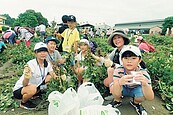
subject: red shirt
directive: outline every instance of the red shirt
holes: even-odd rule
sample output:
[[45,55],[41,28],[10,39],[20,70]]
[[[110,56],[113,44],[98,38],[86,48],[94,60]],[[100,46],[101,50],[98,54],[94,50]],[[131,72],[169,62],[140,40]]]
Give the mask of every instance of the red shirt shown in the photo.
[[12,32],[10,31],[5,33],[4,32],[3,38],[8,39],[12,34]]
[[145,52],[149,52],[150,50],[147,44],[145,43],[140,43],[138,47],[139,47],[140,50],[144,50]]

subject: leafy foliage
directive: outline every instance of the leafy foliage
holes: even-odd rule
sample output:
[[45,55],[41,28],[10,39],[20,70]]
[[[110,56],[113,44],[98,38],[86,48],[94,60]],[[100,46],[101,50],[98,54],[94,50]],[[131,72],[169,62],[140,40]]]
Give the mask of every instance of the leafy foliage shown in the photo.
[[162,37],[156,36],[148,37],[150,36],[145,36],[145,38],[148,41],[152,42],[156,48],[156,52],[152,53],[145,53],[143,57],[144,61],[146,62],[147,66],[148,69],[153,82],[153,87],[156,93],[160,95],[162,99],[165,103],[165,107],[169,110],[173,112],[173,94],[171,86],[173,86],[173,62],[173,46],[172,37]]
[[[155,36],[144,36],[144,39],[155,46],[156,50],[156,52],[150,53],[144,53],[143,55],[143,59],[146,64],[147,64],[147,68],[151,77],[152,81],[153,88],[156,93],[159,94],[162,99],[165,103],[165,107],[169,110],[173,112],[173,75],[173,41],[173,37]],[[68,87],[72,87],[77,90],[77,81],[76,76],[73,72],[71,66],[71,62],[74,58],[73,53],[68,53],[70,54],[65,54],[62,56],[66,58],[66,62],[63,66],[59,66],[56,71],[58,77],[56,79],[52,79],[49,84],[49,86],[45,98],[44,96],[44,100],[46,100],[49,93],[55,90],[57,90],[63,93]],[[0,61],[4,63],[8,60],[12,58],[13,62],[20,69],[16,70],[22,72],[23,65],[28,61],[34,57],[32,50],[35,43],[31,43],[31,49],[26,49],[24,44],[22,42],[20,45],[14,46],[8,46],[8,49],[4,51],[0,57]],[[103,66],[97,66],[95,65],[96,61],[92,58],[90,54],[88,54],[85,61],[81,63],[83,64],[89,68],[85,71],[83,78],[89,78],[91,82],[93,82],[97,88],[101,93],[101,94],[104,92],[105,88],[103,84],[103,80],[107,75],[106,68]],[[16,76],[15,79],[11,78],[7,82],[7,87],[3,85],[0,83],[1,98],[0,103],[0,107],[1,111],[4,110],[9,107],[17,107],[16,102],[11,98],[12,94],[12,88],[14,84],[18,78]],[[96,41],[103,53],[111,52],[113,49],[109,46],[107,44],[107,39],[103,39],[95,38],[91,40]],[[65,74],[66,76],[66,80],[63,80],[61,76]],[[101,53],[97,51],[96,55],[101,55]],[[37,42],[37,39],[33,39],[33,42]],[[9,103],[4,103],[8,101],[9,99]]]
[[9,29],[9,27],[3,26],[2,27],[2,31],[5,31]]
[[169,17],[165,18],[163,25],[162,23],[163,28],[162,31],[164,34],[164,36],[168,27],[169,31],[169,35],[170,35],[170,31],[173,26],[173,16],[171,17]]
[[25,27],[26,26],[31,27],[35,27],[40,24],[43,23],[46,25],[48,25],[48,20],[42,16],[43,15],[39,12],[35,12],[34,10],[27,10],[23,13],[19,14],[19,15],[15,22],[14,23],[15,26],[24,26]]
[[[2,111],[6,110],[10,107],[15,108],[19,107],[19,104],[12,98],[13,96],[12,91],[13,93],[12,89],[14,85],[15,81],[16,83],[17,77],[12,77],[12,78],[5,80],[2,82],[0,82],[0,111]],[[5,83],[5,88],[4,86]]]

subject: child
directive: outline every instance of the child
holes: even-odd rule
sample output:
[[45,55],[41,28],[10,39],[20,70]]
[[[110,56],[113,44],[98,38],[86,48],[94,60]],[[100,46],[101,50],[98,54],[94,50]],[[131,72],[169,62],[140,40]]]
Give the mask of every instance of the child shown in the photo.
[[56,48],[56,43],[57,45],[59,41],[55,38],[51,36],[50,36],[46,38],[45,42],[47,45],[48,50],[48,54],[46,60],[47,58],[47,61],[51,62],[52,66],[53,65],[57,64],[56,65],[58,64],[59,65],[64,63],[65,61],[65,59],[62,59],[61,54],[60,55],[59,51],[55,50]]
[[[125,47],[120,53],[120,57],[123,66],[116,69],[115,68],[114,75],[114,81],[109,85],[111,93],[112,93],[114,97],[114,101],[111,103],[112,107],[117,107],[121,105],[121,97],[124,96],[129,96],[133,98],[133,100],[129,102],[135,107],[135,108],[138,114],[141,115],[147,114],[146,110],[144,108],[141,104],[144,100],[152,100],[154,99],[154,95],[151,84],[151,80],[149,75],[146,70],[142,69],[138,66],[142,59],[142,56],[140,51],[138,47],[129,45],[130,46]],[[137,75],[135,75],[131,73],[135,73]]]
[[[65,29],[69,28],[68,27],[67,23],[68,17],[67,15],[63,15],[62,18],[62,22],[63,22],[61,26],[59,27],[57,32],[54,34],[58,34],[58,33],[62,34],[65,30]],[[60,42],[58,49],[59,52],[63,52],[62,45],[64,38],[62,36],[61,40],[61,44]]]
[[35,109],[36,105],[30,101],[28,100],[30,99],[35,95],[41,91],[39,90],[45,90],[43,89],[47,86],[46,84],[50,81],[51,77],[54,77],[55,75],[53,71],[52,67],[49,62],[46,61],[45,58],[46,60],[48,50],[46,44],[40,42],[35,45],[34,50],[36,58],[29,61],[27,63],[24,67],[23,75],[20,78],[16,83],[13,89],[13,94],[15,98],[20,99],[21,99],[21,102],[20,107],[26,109]]
[[62,44],[63,52],[68,52],[68,53],[72,51],[73,50],[71,50],[73,46],[74,48],[76,56],[78,54],[77,49],[78,51],[78,41],[80,40],[79,35],[79,33],[76,27],[77,22],[76,21],[76,17],[72,15],[69,15],[67,21],[68,27],[70,28],[68,28],[61,34],[57,34],[58,38],[62,38],[63,37],[64,39]]
[[[85,60],[85,56],[86,56],[88,51],[91,50],[90,47],[89,41],[86,39],[81,39],[79,43],[80,50],[81,50],[79,54],[77,55],[76,55],[75,59],[77,62],[75,66],[75,73],[77,74],[78,80],[78,84],[79,86],[82,82],[83,81],[82,74],[83,73],[86,68],[87,70],[87,67],[83,65],[81,67],[80,62]],[[102,58],[98,57],[93,54],[91,54],[93,58],[97,60],[99,62],[98,65],[102,65],[103,63],[104,58]]]

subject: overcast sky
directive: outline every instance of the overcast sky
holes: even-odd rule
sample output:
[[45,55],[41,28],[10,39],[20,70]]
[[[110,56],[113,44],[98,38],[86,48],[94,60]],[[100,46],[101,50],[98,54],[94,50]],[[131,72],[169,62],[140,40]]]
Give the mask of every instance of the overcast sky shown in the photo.
[[61,17],[65,14],[69,15],[71,14],[76,16],[78,22],[81,23],[88,22],[95,25],[97,22],[97,24],[101,23],[105,23],[111,26],[112,26],[116,23],[132,22],[159,19],[163,19],[169,16],[173,16],[173,0],[0,0],[0,14],[8,14],[12,17],[17,18],[17,17],[20,13],[24,13],[27,9],[32,9],[36,11],[37,12],[41,12],[43,16],[49,20],[49,22],[54,20],[58,22],[61,22]]

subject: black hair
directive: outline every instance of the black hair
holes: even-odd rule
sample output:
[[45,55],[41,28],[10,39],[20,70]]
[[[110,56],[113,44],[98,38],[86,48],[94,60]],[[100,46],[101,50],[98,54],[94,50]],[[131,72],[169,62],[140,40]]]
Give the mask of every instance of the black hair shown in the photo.
[[131,56],[139,57],[141,60],[141,56],[137,56],[137,55],[130,51],[125,51],[122,55],[121,59],[122,58],[127,57],[133,57]]
[[62,18],[63,23],[67,23],[68,17],[68,15],[63,15]]

